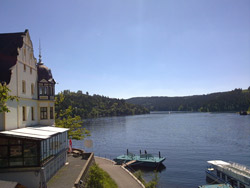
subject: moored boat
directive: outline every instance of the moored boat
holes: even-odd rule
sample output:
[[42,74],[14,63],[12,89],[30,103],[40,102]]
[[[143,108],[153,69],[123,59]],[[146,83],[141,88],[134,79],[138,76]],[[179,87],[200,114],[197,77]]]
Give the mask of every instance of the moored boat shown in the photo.
[[221,161],[222,160],[213,160],[211,161],[207,161],[210,166],[207,168],[206,172],[206,176],[207,182],[214,184],[215,183],[220,183],[224,184],[228,183],[229,184],[234,188],[250,188],[250,168],[244,165],[239,164],[237,163]]
[[212,185],[204,185],[197,187],[200,188],[234,188],[229,184],[216,184]]
[[242,115],[248,115],[247,111],[240,111],[239,114]]
[[154,156],[151,154],[147,154],[146,150],[145,153],[146,154],[141,154],[141,152],[140,151],[140,155],[135,155],[132,153],[128,152],[128,149],[126,155],[122,155],[115,158],[114,161],[118,164],[126,164],[130,166],[135,166],[152,167],[157,167],[162,164],[162,162],[167,158],[161,156],[160,151],[158,157]]

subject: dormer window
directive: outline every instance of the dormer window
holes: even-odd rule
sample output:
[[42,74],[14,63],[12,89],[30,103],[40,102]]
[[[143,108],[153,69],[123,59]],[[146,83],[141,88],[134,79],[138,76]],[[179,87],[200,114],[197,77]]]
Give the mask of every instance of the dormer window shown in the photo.
[[50,86],[46,86],[40,85],[39,88],[39,95],[45,96],[52,95],[50,94],[51,90],[50,92]]
[[38,77],[38,86],[39,88],[38,92],[39,98],[41,100],[52,100],[56,99],[54,97],[55,93],[54,89],[55,81],[52,76],[50,69],[44,65],[41,61],[41,59],[39,59],[39,62],[37,67]]

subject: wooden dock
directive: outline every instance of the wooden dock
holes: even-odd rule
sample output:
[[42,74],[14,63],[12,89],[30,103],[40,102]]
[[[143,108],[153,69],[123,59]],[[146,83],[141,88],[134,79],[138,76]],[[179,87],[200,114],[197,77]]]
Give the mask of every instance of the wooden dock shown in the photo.
[[125,163],[122,165],[123,167],[128,166],[136,162],[136,160],[131,160],[133,161],[127,161],[129,162]]

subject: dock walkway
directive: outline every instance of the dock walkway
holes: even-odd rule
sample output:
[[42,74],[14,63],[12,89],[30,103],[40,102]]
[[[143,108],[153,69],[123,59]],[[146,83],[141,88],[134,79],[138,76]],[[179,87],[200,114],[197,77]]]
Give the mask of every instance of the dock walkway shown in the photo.
[[113,161],[103,158],[95,156],[95,161],[98,165],[101,168],[106,171],[117,184],[119,188],[129,188],[127,187],[136,188],[143,188],[144,186],[138,182],[138,180],[129,173],[123,168],[119,165],[115,165]]
[[130,161],[126,163],[125,163],[122,165],[123,167],[128,166],[136,162],[136,160],[131,160],[133,161]]

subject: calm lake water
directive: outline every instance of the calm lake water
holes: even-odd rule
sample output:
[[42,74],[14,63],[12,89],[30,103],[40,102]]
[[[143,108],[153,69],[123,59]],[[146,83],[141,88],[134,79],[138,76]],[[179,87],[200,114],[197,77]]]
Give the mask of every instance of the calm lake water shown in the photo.
[[[250,166],[250,116],[243,116],[233,113],[178,113],[158,112],[154,112],[146,115],[126,116],[122,117],[113,117],[85,120],[84,124],[87,129],[91,131],[91,137],[86,138],[93,140],[93,147],[89,149],[85,148],[83,141],[77,141],[73,142],[73,147],[78,147],[88,151],[92,151],[99,156],[105,156],[108,158],[114,158],[119,155],[125,154],[127,147],[132,153],[139,154],[139,149],[157,155],[160,150],[162,155],[166,157],[164,164],[167,168],[159,173],[159,187],[168,188],[191,188],[200,185],[206,184],[205,177],[205,169],[207,165],[206,161],[211,160],[218,160],[233,161]],[[150,179],[154,172],[144,172],[146,179]]]

